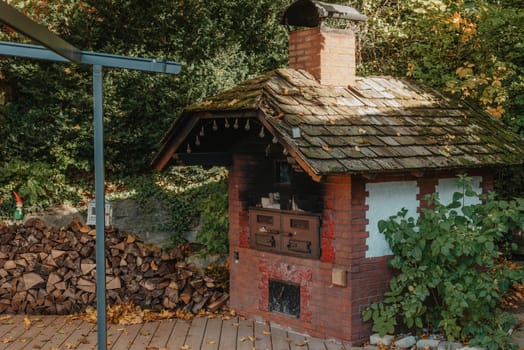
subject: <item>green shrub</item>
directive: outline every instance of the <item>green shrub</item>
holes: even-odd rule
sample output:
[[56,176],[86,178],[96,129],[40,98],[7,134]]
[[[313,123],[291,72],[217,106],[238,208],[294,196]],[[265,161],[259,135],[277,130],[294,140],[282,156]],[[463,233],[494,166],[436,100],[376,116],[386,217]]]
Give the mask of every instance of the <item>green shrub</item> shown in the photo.
[[126,177],[112,184],[115,192],[108,194],[109,199],[128,198],[133,199],[144,205],[151,198],[157,200],[167,207],[171,213],[171,221],[158,229],[173,231],[171,240],[174,245],[185,241],[184,234],[198,225],[197,240],[204,245],[203,251],[207,253],[226,253],[228,248],[227,173],[224,168],[217,167],[206,170],[200,167],[194,166],[192,167],[172,167],[167,172]]
[[[374,303],[363,312],[364,321],[373,319],[373,330],[383,335],[400,330],[408,330],[421,333],[425,329],[434,332],[442,332],[448,340],[468,341],[473,345],[480,345],[490,349],[508,349],[513,347],[507,331],[516,320],[500,308],[500,299],[511,286],[524,281],[523,270],[510,270],[507,263],[500,259],[497,247],[498,242],[515,227],[524,227],[524,199],[509,201],[496,201],[493,195],[483,196],[476,194],[466,181],[464,193],[454,193],[452,204],[444,205],[439,202],[437,194],[426,197],[433,209],[423,209],[419,218],[406,217],[407,210],[402,210],[395,216],[379,222],[379,229],[385,236],[394,254],[390,262],[392,268],[399,270],[399,274],[390,280],[390,288],[382,302]],[[481,197],[485,204],[461,205],[464,196]]]
[[228,235],[229,227],[227,183],[224,181],[209,184],[203,193],[201,193],[201,199],[198,205],[200,212],[200,226],[197,232],[197,241],[205,245],[202,253],[216,254],[224,254],[228,252]]
[[13,159],[0,167],[0,197],[3,199],[0,203],[0,218],[10,218],[15,206],[15,200],[11,191],[17,191],[21,196],[24,202],[24,211],[34,211],[54,205],[63,203],[67,197],[72,200],[79,199],[73,188],[67,184],[65,177],[59,170],[44,162],[32,161],[27,161],[19,159]]

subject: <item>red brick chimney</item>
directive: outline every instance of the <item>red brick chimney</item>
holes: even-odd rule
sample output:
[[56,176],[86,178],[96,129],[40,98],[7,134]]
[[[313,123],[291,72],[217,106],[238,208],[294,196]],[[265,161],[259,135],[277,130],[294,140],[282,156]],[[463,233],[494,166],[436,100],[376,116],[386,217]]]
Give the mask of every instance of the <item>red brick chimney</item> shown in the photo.
[[333,29],[320,26],[291,32],[289,36],[289,67],[296,69],[302,69],[307,71],[313,75],[321,84],[333,86],[346,86],[355,84],[356,67],[355,58],[355,33],[351,30]]
[[297,0],[285,10],[282,20],[283,24],[310,28],[291,32],[289,38],[289,67],[296,69],[303,69],[309,72],[323,85],[338,86],[355,85],[356,66],[355,61],[355,32],[351,30],[333,29],[323,26],[323,21],[327,19],[334,21],[344,21],[347,27],[347,21],[355,22],[366,21],[367,17],[361,14],[355,9],[349,6],[327,3],[316,0]]

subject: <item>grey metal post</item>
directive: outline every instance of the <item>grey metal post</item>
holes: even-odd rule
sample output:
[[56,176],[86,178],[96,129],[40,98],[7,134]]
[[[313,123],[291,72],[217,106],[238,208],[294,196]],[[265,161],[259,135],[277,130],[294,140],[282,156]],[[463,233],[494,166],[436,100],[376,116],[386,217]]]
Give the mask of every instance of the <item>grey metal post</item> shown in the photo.
[[95,176],[96,238],[96,287],[97,309],[97,328],[98,350],[106,350],[107,346],[107,332],[106,328],[107,324],[106,315],[106,295],[105,242],[105,196],[104,179],[103,122],[102,65],[93,65],[93,94],[94,116],[94,157]]

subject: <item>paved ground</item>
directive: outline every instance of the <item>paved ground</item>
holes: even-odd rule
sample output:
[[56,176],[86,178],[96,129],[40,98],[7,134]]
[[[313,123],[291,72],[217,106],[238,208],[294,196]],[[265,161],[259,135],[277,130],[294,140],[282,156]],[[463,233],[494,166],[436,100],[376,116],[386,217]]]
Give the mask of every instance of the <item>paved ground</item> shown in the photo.
[[[128,326],[116,325],[108,325],[108,350],[298,350],[347,350],[340,344],[300,335],[273,326],[235,317],[229,319],[197,317],[192,322],[180,320],[163,320]],[[24,316],[0,315],[0,350],[97,350],[96,325],[68,316],[29,316],[30,324],[24,321]]]
[[[108,350],[302,350],[351,350],[338,343],[317,339],[287,331],[282,328],[236,317],[228,319],[197,317],[192,322],[180,320],[163,320],[128,326],[108,325]],[[97,350],[96,325],[71,316],[28,316],[30,323],[26,322],[23,315],[0,315],[0,350]],[[514,315],[521,321],[521,326],[514,331],[512,336],[519,349],[524,349],[524,310]]]

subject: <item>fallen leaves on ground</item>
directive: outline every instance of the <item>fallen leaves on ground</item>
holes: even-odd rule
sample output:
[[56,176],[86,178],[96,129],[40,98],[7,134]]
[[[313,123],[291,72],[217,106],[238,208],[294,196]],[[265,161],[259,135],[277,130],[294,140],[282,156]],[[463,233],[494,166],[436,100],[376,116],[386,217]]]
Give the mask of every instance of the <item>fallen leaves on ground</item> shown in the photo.
[[310,341],[309,339],[305,339],[301,342],[295,343],[295,346],[299,347],[303,347],[307,345]]
[[[225,307],[214,313],[208,312],[202,309],[197,315],[186,311],[181,308],[174,310],[170,310],[164,309],[157,311],[142,308],[131,302],[119,303],[121,304],[108,305],[106,310],[107,322],[112,324],[125,325],[139,324],[144,322],[168,319],[172,319],[191,320],[195,317],[205,317],[209,319],[213,318],[220,317],[224,320],[228,320],[232,316],[236,314],[233,310],[230,311]],[[85,311],[74,316],[90,323],[97,323],[97,313],[96,309],[92,307],[88,307]]]
[[29,330],[31,327],[32,322],[31,321],[27,315],[24,318],[24,325],[26,330]]

